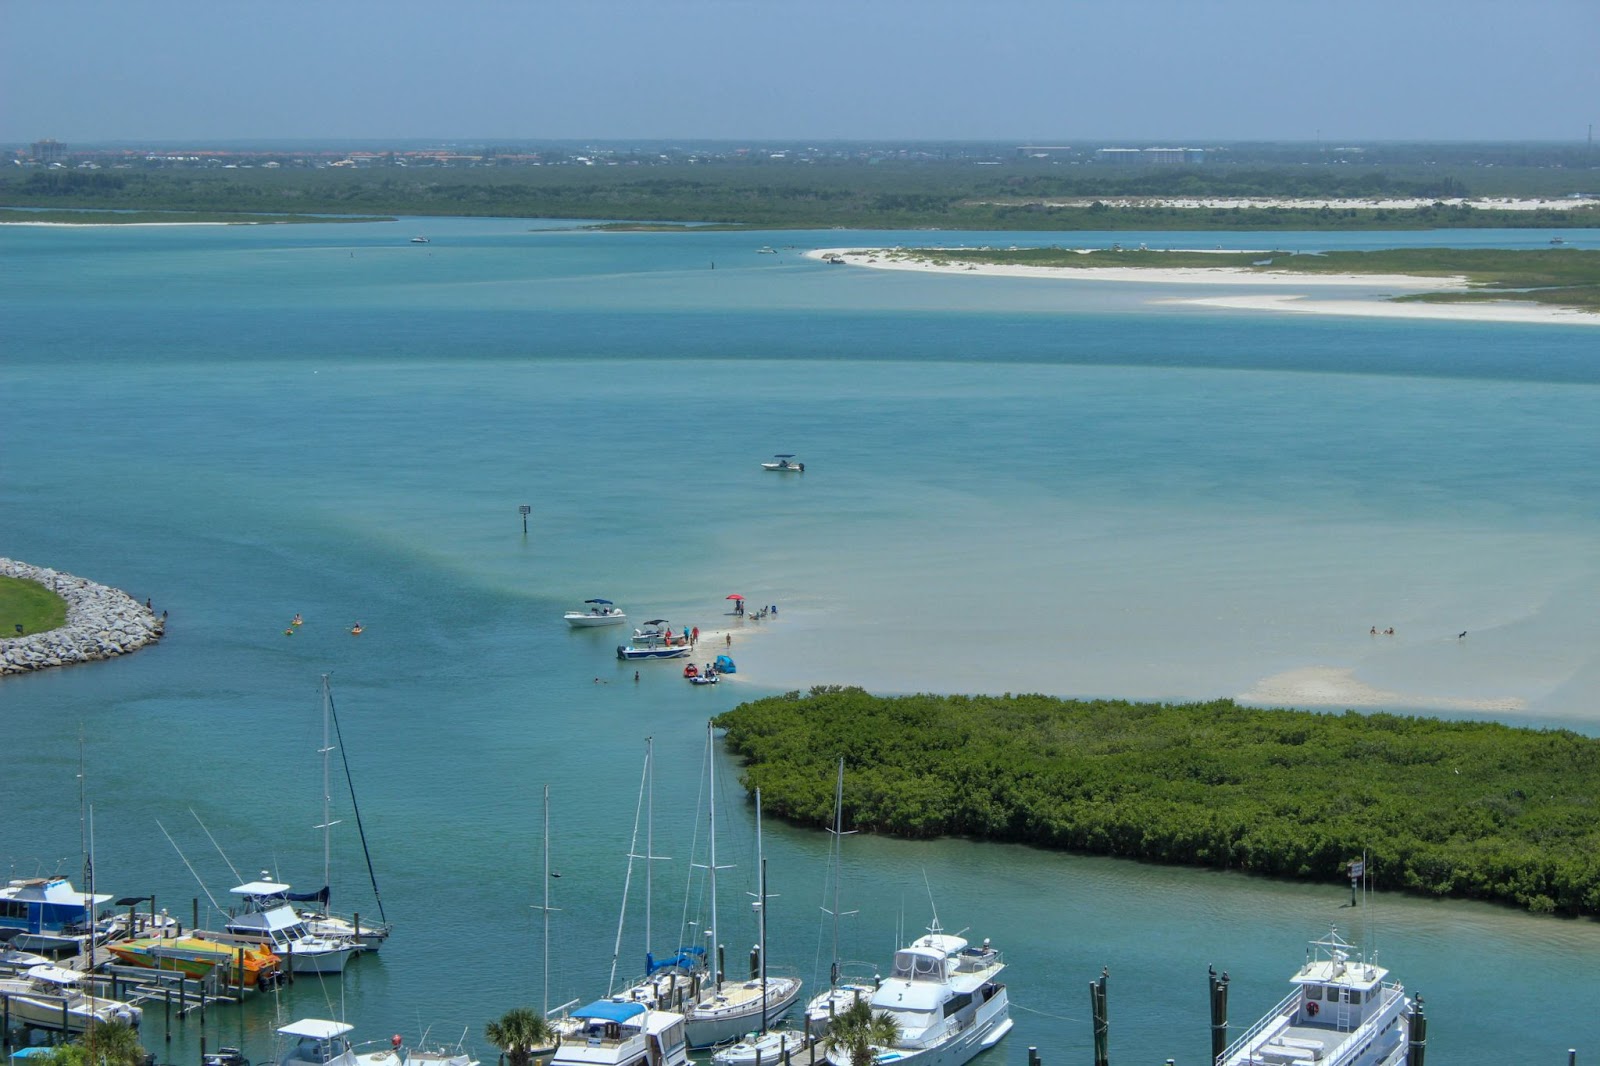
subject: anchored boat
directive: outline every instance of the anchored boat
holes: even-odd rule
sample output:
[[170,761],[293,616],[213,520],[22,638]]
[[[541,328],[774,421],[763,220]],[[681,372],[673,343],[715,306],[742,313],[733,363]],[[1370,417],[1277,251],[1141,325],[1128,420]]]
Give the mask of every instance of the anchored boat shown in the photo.
[[1389,971],[1361,958],[1332,928],[1326,936],[1311,943],[1306,964],[1290,978],[1294,990],[1217,1057],[1215,1066],[1306,1066],[1396,1066],[1405,1060],[1413,1016],[1402,985],[1389,979]]

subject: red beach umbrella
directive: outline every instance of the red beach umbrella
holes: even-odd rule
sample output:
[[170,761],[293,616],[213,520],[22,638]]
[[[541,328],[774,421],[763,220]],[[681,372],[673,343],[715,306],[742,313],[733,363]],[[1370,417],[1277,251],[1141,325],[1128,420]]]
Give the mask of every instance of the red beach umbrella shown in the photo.
[[744,595],[738,594],[731,594],[724,598],[731,600],[741,601],[745,599]]

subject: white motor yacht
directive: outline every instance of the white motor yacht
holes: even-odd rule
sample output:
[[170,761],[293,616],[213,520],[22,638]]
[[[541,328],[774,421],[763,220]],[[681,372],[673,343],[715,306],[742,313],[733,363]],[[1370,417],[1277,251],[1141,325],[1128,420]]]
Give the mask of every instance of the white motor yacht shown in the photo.
[[569,1017],[574,1024],[549,1061],[549,1066],[689,1066],[683,1015],[650,1009],[643,1004],[602,1000],[572,1011]]
[[223,933],[201,933],[207,938],[236,943],[263,944],[282,958],[290,973],[341,974],[351,956],[362,949],[353,939],[325,937],[314,935],[286,898],[290,885],[261,880],[234,887],[229,892],[244,899],[244,911],[228,920]]
[[[875,1049],[877,1062],[929,1066],[961,1066],[980,1052],[996,1045],[1012,1028],[1006,986],[997,979],[1004,968],[1003,956],[986,941],[976,948],[960,937],[942,933],[936,917],[929,933],[896,953],[892,972],[873,993],[869,1001],[873,1013],[888,1013],[900,1032],[894,1044]],[[829,1049],[828,1060],[835,1066],[851,1066],[849,1050],[838,1046]]]
[[83,973],[52,965],[34,965],[20,976],[0,978],[0,997],[9,1024],[76,1033],[85,1031],[92,1024],[121,1023],[137,1029],[142,1019],[142,1011],[138,1006],[94,994]]
[[1218,1066],[1395,1066],[1405,1061],[1412,1017],[1402,984],[1388,979],[1388,970],[1361,959],[1333,928],[1323,939],[1312,942],[1306,963],[1289,979],[1294,989],[1249,1030],[1232,1042],[1216,1061]]
[[405,1066],[399,1037],[353,1045],[346,1036],[354,1027],[346,1023],[320,1019],[302,1019],[277,1029],[281,1044],[276,1066]]

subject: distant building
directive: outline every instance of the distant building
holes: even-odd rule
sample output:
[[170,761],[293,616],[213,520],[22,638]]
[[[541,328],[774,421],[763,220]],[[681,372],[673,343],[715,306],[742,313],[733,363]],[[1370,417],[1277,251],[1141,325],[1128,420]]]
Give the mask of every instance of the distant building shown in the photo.
[[1018,158],[1026,158],[1049,159],[1070,157],[1073,153],[1073,149],[1069,146],[1029,145],[1017,146],[1016,153]]
[[1095,151],[1094,158],[1096,162],[1118,165],[1189,165],[1203,163],[1205,158],[1205,150],[1199,148],[1154,147],[1145,149],[1127,148],[1102,148]]
[[65,154],[65,146],[53,139],[45,139],[33,143],[30,147],[31,158],[35,163],[50,164],[61,162]]

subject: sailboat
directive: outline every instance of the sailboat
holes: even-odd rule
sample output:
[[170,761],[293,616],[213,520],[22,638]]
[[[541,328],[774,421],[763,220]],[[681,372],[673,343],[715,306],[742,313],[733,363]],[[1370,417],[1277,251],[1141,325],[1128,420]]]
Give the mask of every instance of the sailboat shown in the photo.
[[833,895],[831,909],[823,908],[832,918],[832,957],[829,976],[829,988],[812,999],[806,1007],[806,1024],[808,1031],[822,1033],[835,1016],[844,1012],[857,1002],[869,999],[877,986],[870,974],[857,978],[847,978],[842,971],[845,964],[840,957],[839,941],[840,891],[842,876],[842,841],[846,834],[842,827],[842,796],[845,760],[841,757],[838,765],[830,860]]
[[[298,914],[313,935],[330,938],[350,938],[363,950],[378,950],[393,930],[384,911],[355,795],[353,782],[333,702],[328,675],[322,675],[323,712],[323,823],[320,827],[324,833],[324,884],[319,893],[288,894],[290,902],[314,902],[320,905],[318,909],[301,909]],[[330,799],[329,758],[331,751],[329,732],[330,721],[337,735],[348,788],[379,915],[379,922],[361,921],[358,916],[346,917],[329,912],[331,857],[329,833],[333,824],[329,814]]]
[[[704,1048],[724,1044],[750,1031],[754,1021],[764,1030],[769,1019],[781,1017],[799,995],[802,982],[792,976],[769,977],[766,972],[765,942],[760,945],[759,971],[746,982],[727,982],[719,969],[711,974],[699,997],[686,1011],[686,1032],[690,1048]],[[715,760],[712,725],[708,722],[709,824],[709,859],[708,868],[711,914],[711,928],[707,930],[708,947],[715,949],[720,931],[717,914],[716,813]],[[761,904],[762,928],[765,924],[765,889],[763,872],[758,871],[758,899]]]
[[[777,1063],[804,1050],[810,1042],[809,1034],[784,1028],[768,1028],[772,1015],[763,1003],[760,1029],[746,1035],[736,1043],[716,1051],[711,1058],[719,1066],[759,1066],[764,1062],[770,1064]],[[759,977],[764,987],[770,988],[766,967],[767,960],[766,887],[766,862],[761,845],[761,794],[758,788],[755,794],[757,834],[757,856],[760,873],[755,905],[759,913]],[[793,994],[798,995],[798,981]]]

